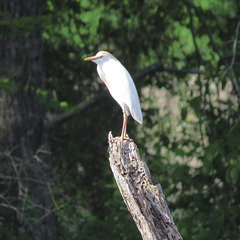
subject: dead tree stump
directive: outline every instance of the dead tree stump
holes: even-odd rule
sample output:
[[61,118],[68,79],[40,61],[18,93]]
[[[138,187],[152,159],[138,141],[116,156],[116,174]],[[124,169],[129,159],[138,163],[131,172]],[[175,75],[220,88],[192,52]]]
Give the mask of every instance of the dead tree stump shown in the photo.
[[124,140],[122,150],[120,146],[120,142],[119,138],[113,138],[110,131],[108,139],[109,141],[109,158],[110,166],[119,189],[124,201],[134,220],[142,236],[142,240],[181,240],[182,238],[175,225],[169,209],[168,207],[160,184],[153,184],[149,170],[145,162],[141,161],[137,147],[131,139]]

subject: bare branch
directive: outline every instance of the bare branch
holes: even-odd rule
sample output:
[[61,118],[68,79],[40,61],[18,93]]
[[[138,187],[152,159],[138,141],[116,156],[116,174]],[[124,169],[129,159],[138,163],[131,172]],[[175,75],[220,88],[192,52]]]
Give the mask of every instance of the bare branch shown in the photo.
[[191,10],[191,6],[189,2],[186,0],[184,2],[186,6],[190,19],[190,21],[189,25],[192,35],[194,45],[195,49],[196,56],[198,61],[198,66],[199,68],[202,62],[202,58],[199,50],[198,47],[196,40],[196,37],[194,28],[193,23],[193,19]]
[[240,22],[240,17],[236,28],[235,35],[235,37],[233,45],[233,55],[230,67],[232,68],[235,62],[236,54],[236,50],[238,39],[239,32]]
[[212,36],[212,32],[210,28],[208,26],[202,14],[202,13],[193,3],[189,1],[185,1],[186,3],[187,4],[193,8],[200,21],[201,21],[207,31],[208,36],[213,49],[218,55],[219,56],[221,57],[215,44]]
[[65,112],[58,114],[52,114],[48,112],[46,118],[45,127],[46,129],[50,129],[56,126],[56,125],[64,123],[66,121],[71,119],[91,106],[102,100],[108,96],[108,92],[107,91],[103,91],[94,95],[93,97],[82,102],[73,107],[73,111],[71,112]]
[[[56,126],[56,125],[64,123],[66,121],[71,119],[79,114],[91,106],[108,97],[109,95],[108,91],[104,91],[94,95],[93,97],[82,102],[73,107],[73,111],[69,112],[64,112],[59,114],[55,114],[47,113],[46,119],[45,126],[46,129],[50,129]],[[138,82],[147,76],[152,75],[158,72],[163,72],[163,71],[171,73],[194,74],[199,74],[202,72],[198,69],[178,69],[175,67],[165,67],[159,62],[156,63],[134,74],[133,75],[133,81]]]
[[228,72],[231,72],[232,76],[232,81],[236,92],[239,99],[240,94],[240,90],[235,74],[233,67],[234,67],[236,55],[236,50],[238,39],[240,24],[240,16],[239,18],[235,32],[235,36],[233,44],[233,54],[231,62],[229,67],[225,70],[222,77],[223,80]]
[[195,68],[191,69],[178,69],[175,67],[163,67],[163,71],[170,72],[168,73],[173,73],[188,74],[201,74],[201,70],[196,68],[195,70]]
[[187,74],[199,74],[202,72],[198,69],[179,69],[175,67],[164,67],[162,63],[160,62],[158,62],[146,68],[141,71],[134,74],[133,77],[134,81],[137,82],[144,78],[145,77],[154,74],[158,72],[178,73]]

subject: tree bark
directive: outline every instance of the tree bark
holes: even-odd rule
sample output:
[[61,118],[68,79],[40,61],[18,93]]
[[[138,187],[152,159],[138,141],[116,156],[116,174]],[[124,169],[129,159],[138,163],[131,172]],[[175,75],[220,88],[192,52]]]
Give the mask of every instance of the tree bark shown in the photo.
[[175,225],[169,209],[168,207],[160,184],[153,184],[149,170],[145,162],[142,161],[139,155],[137,147],[131,139],[126,140],[125,139],[121,150],[119,138],[113,138],[111,132],[109,134],[109,158],[110,166],[119,189],[124,201],[134,220],[142,236],[142,240],[181,240],[182,238]]
[[55,221],[51,210],[52,204],[51,185],[52,187],[52,170],[50,162],[51,158],[48,139],[44,133],[43,128],[45,113],[45,108],[44,104],[37,95],[38,92],[43,90],[45,77],[44,72],[41,42],[41,31],[39,21],[39,10],[40,0],[23,0],[1,0],[0,4],[1,18],[0,53],[0,80],[2,88],[0,92],[0,201],[0,215],[3,219],[3,226],[14,235],[23,234],[29,239],[55,239]]

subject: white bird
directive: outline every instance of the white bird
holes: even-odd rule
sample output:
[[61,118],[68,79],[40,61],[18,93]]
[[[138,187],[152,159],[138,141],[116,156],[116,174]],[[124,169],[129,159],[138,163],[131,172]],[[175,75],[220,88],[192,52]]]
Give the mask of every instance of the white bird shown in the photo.
[[137,91],[134,83],[132,78],[129,73],[126,69],[113,55],[106,51],[99,51],[95,56],[89,57],[84,59],[84,61],[92,61],[97,64],[97,70],[98,74],[103,82],[104,82],[113,98],[114,98],[121,107],[123,112],[123,122],[121,134],[121,146],[123,141],[126,137],[127,121],[129,114],[138,122],[142,125],[143,119],[139,99]]

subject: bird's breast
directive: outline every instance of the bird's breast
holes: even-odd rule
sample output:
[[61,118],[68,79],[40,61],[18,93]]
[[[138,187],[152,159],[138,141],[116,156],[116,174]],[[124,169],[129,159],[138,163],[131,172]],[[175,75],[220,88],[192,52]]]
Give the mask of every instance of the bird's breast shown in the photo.
[[104,64],[98,65],[97,70],[100,77],[105,84],[111,93],[115,89],[121,90],[125,77],[123,76],[124,70],[123,72],[122,65],[117,61],[110,61],[106,62]]
[[110,89],[110,84],[106,77],[106,73],[105,75],[104,72],[103,72],[101,67],[97,66],[97,71],[99,76],[104,83],[108,89],[109,91]]

